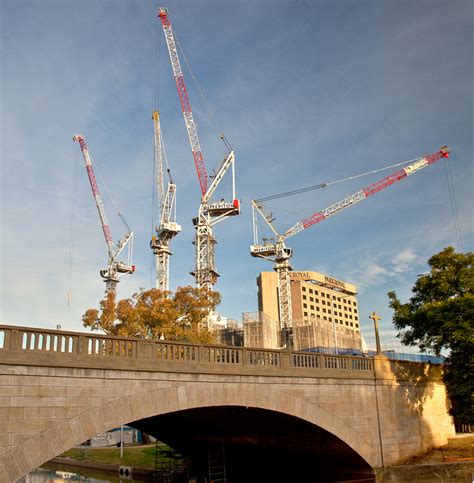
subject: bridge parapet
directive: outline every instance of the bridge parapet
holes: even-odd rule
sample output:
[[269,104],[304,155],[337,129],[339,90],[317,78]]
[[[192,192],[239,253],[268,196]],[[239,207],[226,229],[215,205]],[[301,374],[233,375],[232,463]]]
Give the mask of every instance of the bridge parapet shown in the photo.
[[333,355],[212,345],[202,345],[179,342],[127,338],[98,334],[73,332],[35,328],[0,325],[0,352],[4,363],[20,363],[30,365],[52,365],[74,367],[109,368],[154,371],[174,371],[178,372],[259,374],[266,375],[273,373],[278,376],[339,377],[373,378],[374,364],[373,358],[359,356]]

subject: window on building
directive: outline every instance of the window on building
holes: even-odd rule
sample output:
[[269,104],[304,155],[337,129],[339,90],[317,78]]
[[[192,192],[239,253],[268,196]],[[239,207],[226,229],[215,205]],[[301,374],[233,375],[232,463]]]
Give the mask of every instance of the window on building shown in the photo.
[[303,308],[307,308],[307,304],[305,302],[303,305]]
[[324,307],[322,310],[323,310],[323,313],[327,313],[327,311]]
[[303,286],[302,289],[303,292],[306,292],[306,287]]
[[350,324],[346,321],[345,324],[347,326]]
[[350,326],[353,327],[353,323],[351,322],[350,321]]
[[358,325],[356,322],[355,327],[359,327],[359,323]]
[[306,300],[307,298],[306,294],[305,296],[304,294],[302,297],[303,300]]
[[310,294],[313,294],[313,289],[310,288],[309,291]]
[[326,320],[327,322],[327,317],[325,316],[323,316],[323,320]]
[[314,305],[310,305],[310,309],[314,311],[315,309]]
[[310,301],[313,302],[314,302],[314,297],[310,297]]
[[306,312],[304,312],[304,316],[308,316],[308,313]]

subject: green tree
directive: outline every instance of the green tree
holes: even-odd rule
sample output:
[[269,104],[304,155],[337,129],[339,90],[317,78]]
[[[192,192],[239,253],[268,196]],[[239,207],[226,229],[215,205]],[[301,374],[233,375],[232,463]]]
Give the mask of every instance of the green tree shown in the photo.
[[187,286],[178,288],[175,293],[161,291],[157,289],[143,290],[128,299],[124,299],[116,303],[114,294],[110,293],[100,302],[100,310],[94,309],[87,309],[82,318],[84,326],[96,330],[101,330],[108,334],[129,337],[157,339],[163,337],[167,340],[197,343],[206,343],[213,342],[213,336],[207,328],[206,320],[210,311],[215,309],[220,301],[219,293]]
[[389,292],[390,306],[394,311],[393,322],[399,332],[398,336],[404,345],[416,345],[423,351],[431,352],[438,355],[443,351],[448,352],[444,377],[448,393],[452,403],[451,414],[456,417],[461,423],[472,424],[474,420],[474,257],[472,252],[464,253],[456,253],[452,247],[448,247],[429,258],[430,273],[420,275],[412,290],[413,294],[408,303],[401,303],[394,292]]

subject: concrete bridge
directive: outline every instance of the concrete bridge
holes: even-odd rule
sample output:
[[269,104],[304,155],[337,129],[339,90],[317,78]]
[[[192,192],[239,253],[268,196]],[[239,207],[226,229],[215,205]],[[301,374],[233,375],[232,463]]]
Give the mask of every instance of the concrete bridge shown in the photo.
[[[227,444],[240,444],[233,439],[252,440],[255,447],[266,444],[268,448],[278,450],[284,445],[295,450],[293,454],[350,459],[361,462],[369,468],[388,466],[434,446],[445,444],[454,433],[440,367],[428,364],[390,361],[383,356],[372,358],[330,355],[128,339],[109,336],[0,325],[0,482],[12,482],[54,457],[90,438],[113,428],[129,423],[159,437],[173,434],[178,442],[181,430],[191,432],[199,427],[206,428],[208,438],[219,438]],[[199,426],[201,415],[206,423]]]

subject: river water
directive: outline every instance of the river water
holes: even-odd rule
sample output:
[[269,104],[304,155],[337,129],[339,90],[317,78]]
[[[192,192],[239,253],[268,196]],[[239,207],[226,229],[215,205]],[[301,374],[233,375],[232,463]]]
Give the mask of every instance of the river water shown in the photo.
[[97,483],[125,481],[119,478],[109,474],[105,474],[92,470],[75,469],[71,470],[64,467],[57,467],[53,468],[39,468],[31,472],[16,483],[54,483],[74,481],[80,482]]
[[114,480],[97,477],[93,477],[81,475],[67,471],[54,470],[43,468],[38,468],[22,478],[19,482],[24,483],[43,483],[45,482],[52,483],[68,481],[77,481],[95,483],[101,483],[114,481]]

